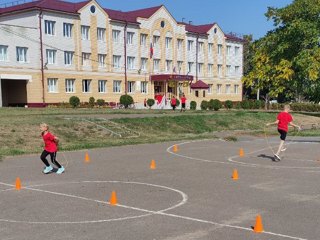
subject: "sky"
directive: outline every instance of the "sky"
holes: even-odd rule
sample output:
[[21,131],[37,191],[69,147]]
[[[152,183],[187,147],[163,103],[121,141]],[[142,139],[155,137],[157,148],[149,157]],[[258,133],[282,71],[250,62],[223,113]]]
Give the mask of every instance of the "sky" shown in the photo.
[[[192,21],[193,24],[198,25],[212,23],[217,23],[222,29],[226,33],[232,32],[240,35],[247,34],[252,34],[254,39],[258,39],[262,37],[270,30],[274,29],[272,21],[268,21],[264,14],[266,13],[268,6],[280,8],[284,7],[293,2],[293,0],[97,0],[102,7],[108,8],[116,10],[127,11],[150,7],[162,5],[164,4],[177,21],[182,21],[183,18],[185,22]],[[13,2],[17,0],[0,0],[0,4],[9,2]],[[84,0],[66,0],[64,1],[78,2]]]

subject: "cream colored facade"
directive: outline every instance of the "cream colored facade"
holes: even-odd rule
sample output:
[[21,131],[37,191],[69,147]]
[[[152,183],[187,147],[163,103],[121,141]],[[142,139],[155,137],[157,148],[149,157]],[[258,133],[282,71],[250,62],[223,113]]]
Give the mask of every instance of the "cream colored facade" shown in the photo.
[[[107,102],[119,102],[120,96],[126,93],[131,95],[138,106],[142,105],[144,99],[153,98],[157,92],[163,94],[168,98],[185,94],[188,101],[197,101],[199,106],[200,101],[213,99],[238,101],[242,101],[242,42],[235,38],[228,38],[217,24],[212,24],[206,33],[191,32],[187,30],[187,25],[183,23],[178,23],[164,6],[160,6],[147,18],[143,16],[137,16],[135,21],[119,20],[113,16],[109,16],[110,11],[101,7],[97,1],[92,0],[80,7],[76,13],[69,13],[45,8],[41,11],[34,9],[19,11],[0,15],[0,82],[1,86],[0,101],[0,106],[27,104],[31,106],[54,103],[67,102],[71,96],[78,96],[82,102],[87,102],[91,96],[97,99],[103,99]],[[192,84],[199,80],[207,84],[210,89],[192,89],[189,81],[184,80],[176,81],[167,80],[159,81],[152,81],[152,76],[165,74],[184,75],[193,76]],[[150,59],[150,46],[151,42],[153,47],[153,55]],[[43,61],[41,61],[41,45]]]

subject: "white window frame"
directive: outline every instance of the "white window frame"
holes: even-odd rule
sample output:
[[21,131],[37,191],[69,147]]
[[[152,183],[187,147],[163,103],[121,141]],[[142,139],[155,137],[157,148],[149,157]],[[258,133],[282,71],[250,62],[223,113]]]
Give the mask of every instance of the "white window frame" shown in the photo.
[[218,76],[222,76],[222,70],[223,72],[222,68],[222,64],[218,64],[217,66],[217,70]]
[[63,36],[67,38],[72,38],[72,34],[73,24],[69,23],[63,23]]
[[236,46],[235,45],[235,50],[234,55],[237,56],[238,56],[240,51],[240,47]]
[[208,68],[207,73],[208,71],[208,76],[213,76],[213,64],[208,64]]
[[135,57],[129,56],[127,56],[127,69],[130,70],[134,70],[135,68]]
[[193,66],[194,62],[188,62],[188,73],[192,72],[193,70]]
[[232,74],[231,69],[231,65],[226,65],[226,73],[227,75],[231,75]]
[[82,55],[82,66],[90,66],[91,64],[91,59],[90,61],[91,57],[91,53],[89,53],[83,52]]
[[73,60],[74,52],[69,51],[65,51],[64,54],[64,64],[69,66],[73,64]]
[[47,89],[48,93],[57,93],[58,91],[58,79],[56,78],[48,78],[47,81]]
[[213,47],[213,43],[208,43],[208,55],[211,56],[212,54]]
[[198,51],[199,53],[203,53],[204,49],[204,42],[198,42]]
[[231,94],[231,84],[226,84],[225,93],[227,94]]
[[222,46],[223,48],[222,44],[218,44],[217,47],[217,49],[218,47],[217,52],[220,57],[222,54]]
[[127,37],[126,35],[127,38],[126,39],[127,45],[133,45],[134,33],[135,32],[127,32]]
[[141,70],[143,71],[147,71],[147,66],[148,68],[147,64],[148,66],[148,58],[141,58]]
[[177,70],[180,75],[180,73],[181,72],[183,65],[183,61],[177,61]]
[[141,89],[140,89],[142,94],[147,94],[148,92],[148,82],[144,81],[142,81],[141,84]]
[[192,40],[188,40],[188,51],[192,51],[193,49],[193,45],[194,41]]
[[153,46],[155,46],[155,47],[159,45],[160,40],[160,36],[156,35],[154,35],[153,38]]
[[201,75],[203,74],[203,63],[198,63],[198,74]]
[[107,80],[98,80],[98,92],[101,93],[107,93],[107,86],[106,88],[107,84]]
[[240,85],[236,84],[234,86],[234,94],[239,94],[239,86]]
[[106,42],[106,29],[104,28],[99,28],[98,26],[97,31],[97,40],[101,42]]
[[134,93],[135,91],[135,81],[128,81],[127,84],[127,89],[128,87],[127,92],[130,93]]
[[121,93],[121,81],[119,80],[114,80],[113,83],[113,93]]
[[154,72],[159,72],[160,70],[160,59],[154,59],[153,62],[153,68]]
[[120,64],[121,60],[121,56],[119,55],[113,55],[113,68],[119,69],[121,67]]
[[92,80],[90,79],[83,79],[82,82],[82,92],[85,93],[91,93],[91,84]]
[[208,94],[213,94],[213,84],[208,84],[209,88],[208,89]]
[[172,60],[166,60],[166,64],[165,69],[166,72],[170,72],[172,69]]
[[0,61],[8,61],[8,46],[4,45],[0,45]]
[[237,76],[240,72],[240,66],[235,66],[235,71],[234,71]]
[[222,92],[222,84],[217,84],[217,94],[221,94]]
[[56,60],[56,55],[57,51],[52,49],[46,49],[46,63],[49,65],[53,65],[57,63]]
[[183,44],[183,39],[177,39],[177,50],[182,50]]
[[145,34],[140,34],[140,44],[141,46],[145,46],[146,48],[147,44],[147,36],[149,35]]
[[229,57],[231,54],[231,45],[227,45],[226,48],[226,53]]
[[172,38],[170,37],[166,37],[165,39],[165,43],[166,49],[171,49],[172,47]]
[[115,43],[119,43],[120,37],[120,32],[122,31],[114,29],[112,31],[112,41]]
[[22,63],[27,63],[28,59],[27,61],[28,57],[28,48],[26,47],[16,47],[16,56],[17,62]]
[[45,21],[45,34],[50,36],[54,36],[55,34],[55,23],[57,22],[49,20],[45,20],[44,23]]
[[65,79],[65,89],[66,93],[75,93],[75,79]]
[[106,66],[105,62],[106,56],[106,54],[98,54],[98,59],[99,67],[102,68]]
[[84,40],[90,40],[90,26],[81,25],[81,39]]

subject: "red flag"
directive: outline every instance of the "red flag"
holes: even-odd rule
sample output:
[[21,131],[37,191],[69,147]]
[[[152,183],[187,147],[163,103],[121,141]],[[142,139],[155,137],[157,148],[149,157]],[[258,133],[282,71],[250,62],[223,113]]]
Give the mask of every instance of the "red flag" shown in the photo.
[[153,44],[151,42],[150,47],[150,59],[152,59],[153,55]]

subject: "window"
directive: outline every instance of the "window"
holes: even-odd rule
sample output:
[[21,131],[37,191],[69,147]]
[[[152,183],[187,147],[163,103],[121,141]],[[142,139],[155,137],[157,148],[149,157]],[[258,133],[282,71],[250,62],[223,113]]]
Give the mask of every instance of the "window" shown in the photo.
[[119,41],[120,35],[120,31],[118,30],[112,30],[112,36],[113,42],[118,43]]
[[73,37],[72,36],[72,32],[73,24],[67,23],[63,23],[63,36],[69,38]]
[[213,84],[208,84],[209,88],[208,89],[208,94],[212,94],[213,92]]
[[220,64],[218,64],[218,76],[221,76],[222,74],[222,65]]
[[230,94],[231,92],[231,85],[230,84],[226,84],[226,94]]
[[208,64],[208,76],[212,76],[213,74],[213,64]]
[[221,94],[222,92],[222,84],[217,84],[217,94]]
[[146,45],[147,41],[147,34],[141,34],[140,37],[140,45],[142,46],[146,46],[147,44]]
[[166,49],[171,49],[172,38],[170,37],[166,37],[165,39],[165,43]]
[[135,91],[135,82],[133,81],[128,81],[127,87],[128,87],[127,91],[129,92],[127,93],[134,93]]
[[203,74],[203,63],[198,63],[198,72],[200,75]]
[[203,53],[204,50],[204,46],[203,48],[204,44],[203,42],[198,42],[198,51],[201,53]]
[[218,44],[218,55],[222,55],[222,45],[220,44]]
[[107,81],[105,80],[98,80],[98,92],[101,93],[106,93],[107,92],[106,87],[106,85]]
[[106,29],[104,28],[97,28],[97,40],[103,42],[107,41],[104,39],[106,39],[105,37]]
[[98,54],[98,57],[99,67],[105,67],[105,61],[106,55],[104,54]]
[[53,21],[45,20],[45,34],[48,35],[55,35],[55,21]]
[[192,72],[193,70],[193,62],[188,62],[188,73]]
[[235,56],[238,56],[240,51],[240,47],[235,47]]
[[172,61],[170,60],[166,60],[166,72],[170,72],[172,67]]
[[120,68],[120,64],[121,56],[115,55],[113,57],[113,67],[116,68]]
[[47,61],[45,62],[48,64],[56,64],[56,50],[47,49],[46,52]]
[[226,67],[227,71],[227,75],[230,75],[231,73],[231,65],[227,65]]
[[159,66],[160,68],[160,60],[158,59],[154,59],[153,64],[154,62],[153,66],[154,64],[153,68],[154,66],[154,71],[159,71],[160,70]]
[[208,54],[211,55],[212,55],[213,45],[213,43],[208,43]]
[[85,93],[91,92],[91,80],[85,79],[87,80],[82,80],[82,92]]
[[188,51],[192,51],[193,47],[193,41],[192,40],[188,40]]
[[234,85],[234,92],[235,94],[239,94],[239,85]]
[[143,93],[147,94],[148,90],[147,92],[148,87],[148,83],[146,82],[141,82],[141,93]]
[[183,39],[178,39],[177,42],[177,48],[178,50],[182,50],[183,44]]
[[153,36],[153,44],[154,46],[158,46],[159,44],[160,36]]
[[226,49],[227,51],[227,55],[231,55],[231,46],[229,45],[228,44]]
[[90,66],[90,60],[91,54],[89,53],[82,53],[82,65],[85,66]]
[[235,74],[239,74],[240,67],[239,66],[235,66]]
[[73,57],[74,53],[69,51],[65,51],[64,54],[64,61],[65,65],[72,65],[73,61]]
[[75,91],[75,80],[73,79],[66,79],[65,81],[65,85],[66,93],[74,93]]
[[195,92],[195,96],[198,97],[199,97],[199,91],[197,89]]
[[89,36],[90,27],[88,26],[81,26],[81,32],[82,40],[88,40],[90,39]]
[[8,59],[8,53],[7,55],[8,50],[8,46],[0,45],[0,61],[7,61]]
[[146,71],[147,69],[147,63],[148,59],[146,58],[141,58],[141,70]]
[[181,70],[182,69],[183,63],[183,61],[177,61],[177,66],[178,70],[177,68],[179,75]]
[[126,40],[128,45],[132,45],[133,44],[133,40],[134,34],[133,32],[127,32],[127,39]]
[[58,92],[57,84],[58,80],[59,79],[53,78],[48,78],[48,92],[50,93],[54,93]]
[[135,57],[132,57],[128,56],[127,59],[127,69],[129,70],[133,70],[135,67]]
[[17,60],[18,62],[22,62],[26,63],[27,61],[27,54],[28,48],[24,47],[16,47]]
[[120,93],[121,91],[121,81],[115,80],[113,82],[113,92],[116,93]]

